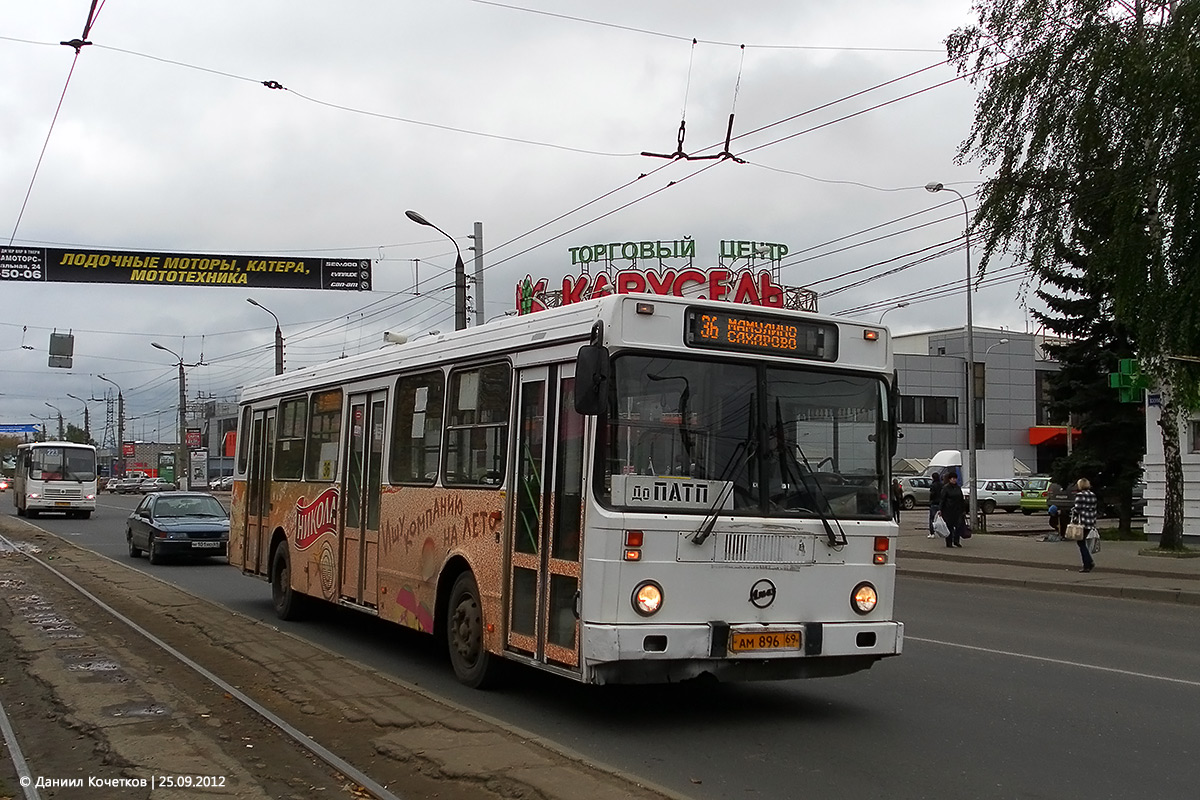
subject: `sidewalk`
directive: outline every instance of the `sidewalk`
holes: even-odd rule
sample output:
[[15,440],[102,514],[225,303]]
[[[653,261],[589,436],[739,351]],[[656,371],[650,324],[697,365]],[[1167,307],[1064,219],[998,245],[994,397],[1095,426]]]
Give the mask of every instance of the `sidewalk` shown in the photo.
[[1077,545],[1072,541],[1046,542],[1041,539],[1050,531],[1041,515],[992,514],[988,519],[990,531],[963,541],[963,548],[947,548],[942,538],[928,539],[924,525],[928,517],[922,508],[902,515],[900,538],[897,547],[897,567],[902,575],[949,581],[998,584],[1044,590],[1200,605],[1200,558],[1175,558],[1139,554],[1143,550],[1156,546],[1152,542],[1102,541],[1101,551],[1093,556],[1096,566],[1091,573],[1080,573],[1081,561]]

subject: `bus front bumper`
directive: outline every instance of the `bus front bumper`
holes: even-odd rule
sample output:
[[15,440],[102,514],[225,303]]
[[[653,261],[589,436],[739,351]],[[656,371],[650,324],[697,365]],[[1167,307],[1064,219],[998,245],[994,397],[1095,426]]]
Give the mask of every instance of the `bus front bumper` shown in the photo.
[[[889,620],[876,622],[857,621],[829,623],[728,624],[724,623],[657,625],[612,625],[583,623],[583,644],[586,680],[597,683],[624,682],[670,682],[698,677],[706,673],[723,680],[756,680],[843,675],[871,667],[877,660],[902,653],[904,623]],[[784,644],[779,648],[739,650],[735,634],[751,635],[766,634],[770,644]],[[800,633],[799,641],[775,639],[783,633]]]

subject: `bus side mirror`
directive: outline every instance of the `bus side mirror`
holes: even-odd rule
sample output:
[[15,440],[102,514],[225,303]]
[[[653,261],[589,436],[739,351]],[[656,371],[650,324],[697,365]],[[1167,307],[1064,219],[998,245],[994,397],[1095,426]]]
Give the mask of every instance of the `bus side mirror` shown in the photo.
[[599,415],[605,411],[611,374],[610,358],[607,348],[601,345],[589,344],[581,347],[577,356],[575,374],[575,410],[582,415]]

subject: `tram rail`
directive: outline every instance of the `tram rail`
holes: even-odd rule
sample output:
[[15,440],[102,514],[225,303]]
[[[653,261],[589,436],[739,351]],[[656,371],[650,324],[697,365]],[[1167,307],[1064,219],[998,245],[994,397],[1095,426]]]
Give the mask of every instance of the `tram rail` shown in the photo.
[[[3,590],[3,580],[15,573],[53,588],[62,608],[76,607],[76,614],[129,645],[121,654],[135,661],[143,657],[161,665],[148,674],[184,688],[156,695],[161,706],[172,706],[155,725],[166,725],[171,712],[206,733],[217,717],[232,717],[235,706],[248,722],[236,731],[252,733],[258,749],[242,754],[246,782],[264,779],[255,769],[289,777],[285,767],[272,764],[268,751],[295,762],[299,771],[324,775],[327,790],[339,786],[349,796],[397,797],[437,796],[450,800],[510,796],[660,799],[680,796],[589,760],[585,757],[327,651],[269,625],[200,599],[154,576],[85,549],[36,525],[0,516],[0,545],[17,546],[16,539],[43,549],[40,553],[24,547],[0,561],[0,612],[14,605],[14,590]],[[68,695],[60,699],[68,714],[81,718],[98,709],[80,709],[97,690],[119,692],[121,684],[110,689],[102,675],[89,675],[88,695]],[[114,745],[111,760],[126,775],[144,774],[146,768],[135,758],[121,760]],[[34,775],[40,768],[36,755],[25,749],[26,764],[15,767],[21,775]],[[47,635],[29,625],[11,624],[10,635],[25,630],[44,647]],[[239,739],[226,736],[225,751],[237,754]],[[278,796],[287,783],[278,783],[262,797]],[[213,720],[195,720],[197,707],[212,714]],[[21,720],[13,718],[17,737],[22,735]],[[233,730],[227,718],[221,733]]]

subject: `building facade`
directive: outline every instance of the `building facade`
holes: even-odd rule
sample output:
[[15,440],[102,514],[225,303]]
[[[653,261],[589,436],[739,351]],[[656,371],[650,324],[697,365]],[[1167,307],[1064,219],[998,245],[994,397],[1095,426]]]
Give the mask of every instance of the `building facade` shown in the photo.
[[1046,378],[1060,367],[1044,353],[1045,335],[974,327],[974,368],[968,371],[966,328],[945,329],[895,336],[892,342],[901,397],[899,422],[903,437],[898,443],[897,459],[928,459],[941,449],[968,450],[967,416],[968,374],[975,380],[976,449],[1012,449],[1014,456],[1036,473],[1047,473],[1055,459],[1067,454],[1068,432],[1066,421],[1050,418],[1046,401]]

